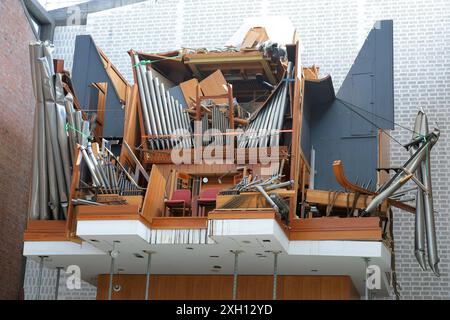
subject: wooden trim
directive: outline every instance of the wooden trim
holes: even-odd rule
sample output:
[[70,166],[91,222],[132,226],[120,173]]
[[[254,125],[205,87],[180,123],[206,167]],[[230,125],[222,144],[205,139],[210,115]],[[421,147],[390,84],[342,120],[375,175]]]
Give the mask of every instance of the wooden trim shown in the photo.
[[230,210],[225,210],[217,209],[208,213],[208,220],[215,220],[238,219],[275,219],[275,212],[273,209],[259,210],[245,210],[239,209],[238,211]]
[[[292,121],[293,121],[292,136],[291,143],[292,147],[290,163],[290,179],[294,181],[293,189],[296,193],[295,197],[290,202],[289,221],[293,221],[297,210],[297,204],[298,194],[300,187],[303,192],[303,186],[300,186],[299,176],[301,168],[302,157],[300,152],[301,138],[301,129],[302,115],[304,92],[304,80],[302,67],[297,65],[299,52],[299,43],[297,40],[296,45],[296,51],[295,60],[296,62],[294,74],[295,79],[294,88],[294,95]],[[306,182],[302,181],[303,185]]]
[[27,227],[24,233],[23,241],[69,241],[66,231],[66,220],[29,220],[27,223]]
[[78,206],[77,221],[92,221],[99,220],[97,221],[108,220],[137,220],[141,222],[150,229],[151,223],[140,214],[138,210],[139,206],[135,205],[114,205],[96,206],[84,205],[82,206]]
[[26,231],[24,234],[23,241],[72,241],[72,240],[68,238],[65,232],[59,233],[35,233]]
[[66,227],[66,233],[69,238],[77,238],[76,234],[75,208],[71,200],[76,198],[77,190],[79,184],[80,176],[80,167],[82,158],[82,154],[80,150],[80,146],[78,144],[77,146],[76,161],[72,171],[72,177],[69,196],[69,202],[67,214]]
[[151,229],[207,229],[207,217],[156,217],[152,219],[151,226],[150,224]]
[[379,217],[355,218],[343,218],[327,217],[325,218],[297,219],[291,222],[291,228],[289,238],[291,240],[371,240],[382,241],[382,232]]

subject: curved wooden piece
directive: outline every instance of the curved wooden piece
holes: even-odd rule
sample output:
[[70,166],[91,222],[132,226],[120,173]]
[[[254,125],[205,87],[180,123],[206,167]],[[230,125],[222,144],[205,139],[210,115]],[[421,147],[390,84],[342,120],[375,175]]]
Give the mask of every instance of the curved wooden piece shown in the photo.
[[[353,192],[357,192],[361,194],[376,195],[376,193],[361,187],[350,182],[346,177],[344,172],[344,168],[343,164],[341,160],[337,160],[333,162],[333,171],[337,181],[344,188]],[[415,214],[416,210],[415,208],[409,205],[399,201],[391,199],[387,199],[388,203],[393,206],[411,213]]]

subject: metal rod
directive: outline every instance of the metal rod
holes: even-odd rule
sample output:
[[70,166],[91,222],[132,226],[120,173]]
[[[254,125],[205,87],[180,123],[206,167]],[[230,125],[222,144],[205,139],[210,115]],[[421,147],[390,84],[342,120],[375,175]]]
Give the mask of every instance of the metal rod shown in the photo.
[[42,283],[43,270],[44,264],[44,260],[46,256],[39,256],[40,262],[39,267],[39,271],[37,287],[37,295],[36,300],[40,300],[40,295]]
[[280,252],[278,251],[273,251],[274,257],[274,262],[273,281],[273,300],[276,300],[277,296],[277,285],[278,267],[278,256]]
[[115,265],[115,260],[117,257],[119,253],[119,252],[115,250],[115,244],[118,242],[114,241],[113,242],[113,247],[111,251],[110,252],[111,259],[110,268],[110,274],[108,292],[108,300],[112,300],[113,278]]
[[145,296],[145,300],[149,300],[150,281],[151,269],[151,257],[154,252],[148,251],[145,252],[148,254],[147,266],[146,275],[146,283]]
[[365,267],[365,300],[369,300],[369,294],[370,294],[368,282],[368,266],[370,258],[364,257]]
[[234,267],[233,284],[232,299],[235,300],[237,299],[237,293],[238,275],[238,255],[244,251],[239,250],[232,251],[232,254],[233,252],[235,257],[234,262]]
[[265,191],[261,185],[258,185],[254,187],[263,195],[266,200],[270,205],[276,212],[279,212],[279,208],[278,207],[273,201],[270,197]]
[[58,267],[56,268],[57,272],[56,277],[55,294],[55,300],[58,300],[59,289],[60,277],[61,269],[63,269],[62,267]]

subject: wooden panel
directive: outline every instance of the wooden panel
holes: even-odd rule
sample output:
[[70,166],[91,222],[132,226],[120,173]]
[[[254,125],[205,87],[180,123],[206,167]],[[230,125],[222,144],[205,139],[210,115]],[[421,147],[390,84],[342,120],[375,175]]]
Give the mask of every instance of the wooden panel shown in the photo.
[[292,221],[290,234],[289,236],[290,240],[375,240],[380,241],[382,238],[382,231],[380,225],[380,217],[350,218],[324,217],[322,218],[300,219],[296,219]]
[[165,206],[164,203],[165,194],[166,186],[166,180],[157,166],[153,165],[152,167],[144,201],[142,212],[142,214],[149,222],[155,217],[160,217],[164,215]]
[[108,90],[108,83],[106,82],[104,83],[93,83],[92,85],[98,90],[97,111],[96,124],[94,132],[94,136],[96,137],[96,141],[101,144],[101,138],[103,135],[104,118],[106,105],[106,98]]
[[[81,163],[82,155],[80,151],[79,145],[77,145],[75,165],[72,172],[71,184],[70,188],[69,199],[75,199],[77,194],[77,189],[79,185],[80,175],[80,167]],[[76,238],[76,221],[75,217],[76,217],[75,207],[71,200],[70,200],[68,207],[67,219],[66,230],[68,237],[72,238]]]
[[127,89],[129,85],[127,81],[121,74],[118,70],[110,61],[106,55],[101,49],[97,47],[98,52],[101,58],[104,65],[106,71],[111,80],[120,100],[124,103],[126,101]]
[[155,219],[154,217],[150,226],[151,229],[207,229],[207,218],[203,217],[156,217]]
[[[130,94],[127,94],[127,102],[125,108],[124,130],[123,139],[129,146],[134,147],[137,142],[137,129],[139,125],[137,116],[138,116],[137,108],[138,98],[138,89],[137,85],[133,85],[132,89],[129,89]],[[127,148],[121,148],[120,161],[123,165],[124,163],[123,159],[127,159],[129,163],[134,163],[129,156]]]
[[27,227],[24,233],[24,241],[67,241],[68,239],[66,228],[66,220],[28,220]]
[[240,210],[223,210],[217,209],[212,211],[208,213],[208,219],[238,219],[275,219],[275,211],[271,208],[266,209],[258,210],[244,210],[246,211]]
[[247,33],[241,45],[241,49],[245,49],[252,48],[258,44],[263,42],[269,39],[266,31],[264,27],[252,27]]
[[[226,87],[227,83],[221,71],[217,70],[200,82],[200,86],[204,96],[212,96],[225,95],[229,92]],[[217,104],[228,103],[228,98],[217,98],[212,100]]]
[[[294,181],[293,190],[295,190],[297,194],[293,201],[290,202],[290,207],[289,220],[294,221],[294,216],[297,211],[297,198],[299,189],[303,190],[304,180],[300,182],[301,166],[302,161],[300,143],[301,145],[301,124],[303,107],[304,89],[304,78],[301,66],[296,64],[294,72],[295,81],[294,84],[294,99],[292,103],[292,118],[293,124],[291,145],[292,143],[292,155],[290,161],[290,179]],[[299,43],[297,40],[295,47],[296,54],[295,61],[298,62],[300,52],[299,47]]]
[[[384,130],[378,130],[378,168],[390,168],[390,138],[387,134],[382,131]],[[381,186],[390,178],[389,174],[383,170],[382,170],[377,173],[377,185]]]
[[[233,276],[229,275],[152,275],[150,281],[150,289],[149,296],[150,300],[228,300],[232,299]],[[278,276],[277,298],[281,300],[302,300],[325,299],[341,300],[346,299],[359,299],[359,296],[349,276],[303,276],[299,275],[285,276]],[[237,298],[241,300],[271,300],[273,292],[273,277],[269,275],[238,275]],[[145,275],[114,275],[113,284],[120,284],[122,289],[118,292],[113,291],[112,296],[114,300],[137,299],[144,299],[145,287]],[[109,275],[98,275],[97,299],[102,300],[107,299],[109,280]]]
[[125,215],[134,214],[138,213],[138,205],[105,205],[101,206],[95,205],[78,205],[78,211],[77,216],[79,217],[83,215],[88,215],[90,214],[95,215],[110,214]]
[[[199,84],[197,79],[193,77],[193,79],[183,82],[179,85],[185,99],[188,108],[189,107],[196,101],[196,97],[197,85]],[[202,96],[201,93],[200,96]]]

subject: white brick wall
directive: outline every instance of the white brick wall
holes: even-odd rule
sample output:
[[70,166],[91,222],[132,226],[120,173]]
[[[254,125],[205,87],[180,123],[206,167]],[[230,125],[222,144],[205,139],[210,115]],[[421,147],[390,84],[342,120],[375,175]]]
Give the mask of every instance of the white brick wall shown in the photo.
[[[93,286],[85,282],[82,282],[81,289],[76,289],[70,290],[67,288],[66,281],[67,277],[63,269],[61,270],[60,275],[58,295],[58,300],[92,300],[96,299],[96,287]],[[32,260],[28,259],[26,268],[27,270],[24,282],[24,292],[26,300],[35,300],[37,297],[38,291],[39,263]],[[40,296],[40,299],[45,300],[54,300],[55,296],[55,290],[57,278],[57,271],[43,267],[43,272]]]
[[[299,32],[303,46],[302,62],[307,65],[315,64],[321,67],[321,75],[332,74],[336,91],[340,86],[367,34],[377,19],[394,19],[394,47],[395,119],[399,124],[410,127],[418,109],[421,105],[429,115],[431,125],[437,121],[441,130],[441,138],[432,153],[432,166],[437,228],[442,278],[436,278],[429,272],[421,272],[413,254],[413,216],[404,212],[395,211],[395,227],[398,279],[402,288],[402,297],[412,299],[431,298],[435,299],[450,298],[450,265],[449,248],[450,220],[448,214],[450,170],[448,148],[449,141],[450,99],[450,2],[445,0],[334,0],[244,0],[240,1],[220,0],[151,0],[146,2],[88,15],[87,29],[80,31],[92,34],[96,42],[125,76],[131,80],[131,65],[126,51],[132,49],[154,52],[175,49],[179,47],[207,47],[212,48],[223,45],[246,17],[266,15],[288,15]],[[64,51],[57,50],[56,54],[66,59],[71,66],[71,56],[68,50],[73,44],[64,41],[71,39],[78,29],[56,28],[55,43],[63,45]],[[408,153],[392,142],[391,159],[392,165],[399,165],[407,159]],[[410,133],[398,127],[393,136],[404,143],[410,139]]]

